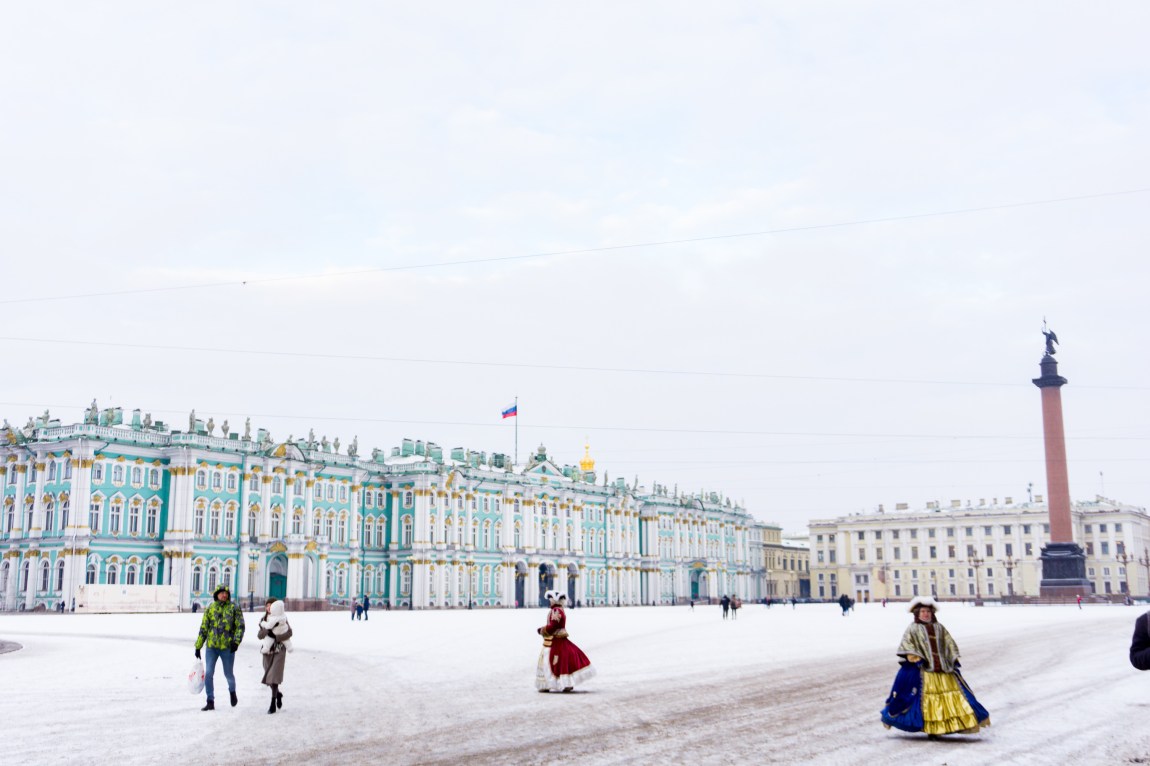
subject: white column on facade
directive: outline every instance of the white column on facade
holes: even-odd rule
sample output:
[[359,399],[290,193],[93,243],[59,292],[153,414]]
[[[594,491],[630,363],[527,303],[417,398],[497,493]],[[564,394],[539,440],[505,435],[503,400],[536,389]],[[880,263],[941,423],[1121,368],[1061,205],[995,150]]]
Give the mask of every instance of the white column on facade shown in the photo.
[[476,497],[473,491],[469,490],[462,494],[465,514],[465,526],[464,537],[465,549],[469,551],[474,551],[479,547],[479,543],[482,539],[482,530],[478,528],[475,538],[472,537],[472,528],[476,521],[473,507],[477,502]]
[[[505,551],[512,551],[514,547],[514,521],[513,504],[510,498],[504,495],[498,495],[495,501],[500,504],[502,521],[502,537],[500,541],[500,547]],[[513,596],[508,596],[508,601],[514,601]]]
[[268,467],[266,462],[260,475],[260,508],[258,520],[258,534],[262,543],[271,537],[271,504],[273,475],[267,471]]
[[362,597],[363,585],[361,572],[363,571],[363,553],[360,535],[361,525],[361,509],[360,494],[362,490],[361,476],[352,474],[350,504],[351,509],[350,518],[351,529],[349,530],[350,550],[350,576],[352,581],[349,585],[349,592],[354,595],[358,594]]
[[25,515],[26,499],[27,471],[28,464],[22,460],[8,468],[16,471],[16,479],[14,501],[14,526],[9,531],[9,540],[12,541],[20,539],[26,536],[29,531],[25,529],[26,513]]
[[[26,537],[32,539],[38,539],[43,536],[44,518],[44,508],[43,497],[45,493],[45,485],[47,474],[45,458],[39,454],[32,458],[35,469],[36,482],[33,488],[33,521],[30,529],[26,531]],[[35,591],[30,586],[29,591]]]
[[304,531],[305,539],[309,540],[315,540],[317,536],[315,534],[315,518],[314,493],[315,481],[314,470],[309,468],[306,474],[303,487],[304,513],[305,527]]

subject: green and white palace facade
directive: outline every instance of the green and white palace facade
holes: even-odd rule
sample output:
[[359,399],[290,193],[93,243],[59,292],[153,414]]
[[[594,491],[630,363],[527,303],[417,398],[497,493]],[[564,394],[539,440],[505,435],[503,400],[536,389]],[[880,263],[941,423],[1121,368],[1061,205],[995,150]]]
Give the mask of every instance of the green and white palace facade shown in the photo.
[[366,594],[376,607],[444,608],[537,605],[546,589],[560,589],[582,605],[669,604],[736,594],[750,601],[766,595],[763,543],[766,526],[717,493],[683,494],[666,488],[597,480],[589,453],[577,466],[556,464],[541,445],[521,467],[508,458],[456,448],[447,455],[433,443],[404,440],[402,446],[360,457],[355,440],[341,455],[338,444],[309,438],[274,442],[266,431],[236,433],[190,416],[188,431],[171,430],[136,411],[124,425],[120,409],[97,411],[94,402],[81,424],[63,425],[47,413],[24,426],[0,428],[0,481],[3,509],[0,519],[0,605],[6,610],[71,609],[80,584],[169,585],[178,588],[181,609],[208,603],[213,588],[225,582],[244,603],[270,596],[304,601],[343,602]]

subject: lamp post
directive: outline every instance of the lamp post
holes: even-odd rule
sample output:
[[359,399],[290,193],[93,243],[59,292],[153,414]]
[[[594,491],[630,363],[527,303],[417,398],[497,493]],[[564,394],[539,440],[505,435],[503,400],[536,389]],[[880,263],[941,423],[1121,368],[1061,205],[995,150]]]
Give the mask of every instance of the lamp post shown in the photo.
[[1138,563],[1147,569],[1148,588],[1150,588],[1150,553],[1145,546],[1143,556],[1138,559]]
[[1012,600],[1014,596],[1014,590],[1012,573],[1014,568],[1020,563],[1019,559],[1010,557],[1000,560],[999,563],[1003,565],[1008,574],[1008,595]]
[[466,563],[467,564],[468,582],[468,603],[467,607],[470,611],[473,607],[473,574],[475,565],[473,560],[468,559]]
[[975,606],[982,606],[979,574],[980,576],[980,570],[985,561],[984,559],[977,556],[972,556],[968,562],[975,570],[976,586],[976,595]]
[[1129,597],[1130,593],[1128,564],[1131,559],[1129,555],[1123,550],[1116,555],[1116,559],[1123,565],[1123,572],[1124,580],[1123,584],[1125,596]]

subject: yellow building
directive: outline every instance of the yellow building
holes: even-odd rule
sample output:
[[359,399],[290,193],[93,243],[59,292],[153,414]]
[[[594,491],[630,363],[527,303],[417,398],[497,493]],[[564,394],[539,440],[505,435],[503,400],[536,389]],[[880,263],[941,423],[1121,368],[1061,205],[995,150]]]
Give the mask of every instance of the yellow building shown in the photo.
[[[1037,597],[1042,576],[1041,550],[1049,540],[1048,510],[1040,495],[1032,502],[1017,504],[1010,498],[974,503],[953,500],[947,508],[932,502],[923,510],[911,510],[900,504],[894,512],[879,511],[811,522],[809,526],[811,593],[813,598],[835,599],[843,592],[860,602],[928,595],[941,599],[1008,599],[1012,597]],[[1150,589],[1150,518],[1145,509],[1098,497],[1093,501],[1073,504],[1074,538],[1086,552],[1087,575],[1099,596],[1146,595]]]

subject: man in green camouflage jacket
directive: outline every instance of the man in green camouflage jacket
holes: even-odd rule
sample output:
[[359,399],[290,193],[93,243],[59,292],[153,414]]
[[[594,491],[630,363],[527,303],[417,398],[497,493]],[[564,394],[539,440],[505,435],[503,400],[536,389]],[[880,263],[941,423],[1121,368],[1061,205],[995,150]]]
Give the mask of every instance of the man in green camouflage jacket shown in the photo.
[[214,672],[217,660],[222,660],[224,674],[228,684],[231,705],[235,707],[238,701],[233,670],[235,654],[243,638],[245,627],[242,611],[239,606],[230,601],[230,591],[226,585],[220,585],[213,593],[213,602],[205,611],[195,646],[195,657],[201,658],[201,648],[206,648],[205,689],[207,696],[207,702],[202,711],[214,710]]

